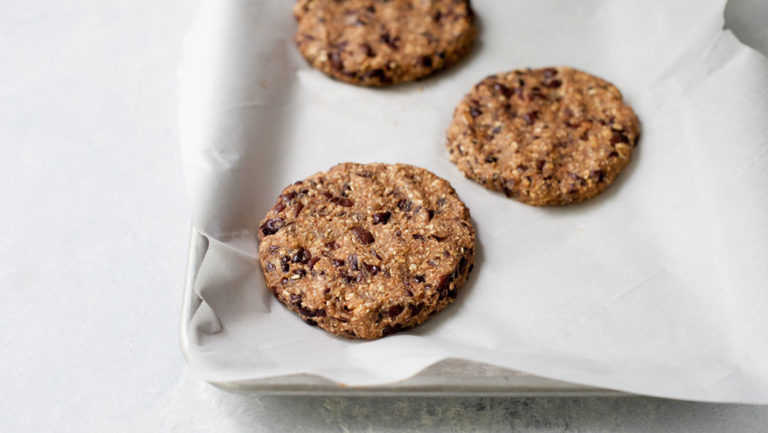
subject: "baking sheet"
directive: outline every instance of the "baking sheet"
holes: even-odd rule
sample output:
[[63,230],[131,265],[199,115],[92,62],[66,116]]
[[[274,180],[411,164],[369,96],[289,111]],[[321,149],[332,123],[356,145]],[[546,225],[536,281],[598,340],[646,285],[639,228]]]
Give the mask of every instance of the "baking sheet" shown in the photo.
[[[335,82],[306,66],[292,46],[293,25],[289,2],[206,0],[188,38],[181,73],[181,138],[194,225],[211,240],[193,288],[202,301],[190,319],[188,352],[191,369],[209,381],[232,383],[292,374],[313,374],[350,385],[372,385],[401,380],[442,359],[462,358],[573,382],[644,394],[715,401],[768,402],[766,287],[768,280],[768,139],[765,130],[768,70],[765,58],[745,47],[722,28],[723,1],[683,2],[536,1],[473,3],[480,20],[480,39],[467,61],[429,80],[386,90],[361,89]],[[455,304],[422,327],[373,342],[344,341],[305,325],[268,295],[255,261],[257,224],[284,185],[344,160],[402,162],[423,166],[448,179],[471,209],[479,240],[476,270]],[[632,163],[607,193],[583,205],[540,210],[516,203],[463,179],[447,158],[442,141],[454,106],[471,85],[492,72],[556,64],[574,65],[616,83],[643,122],[643,136]]]

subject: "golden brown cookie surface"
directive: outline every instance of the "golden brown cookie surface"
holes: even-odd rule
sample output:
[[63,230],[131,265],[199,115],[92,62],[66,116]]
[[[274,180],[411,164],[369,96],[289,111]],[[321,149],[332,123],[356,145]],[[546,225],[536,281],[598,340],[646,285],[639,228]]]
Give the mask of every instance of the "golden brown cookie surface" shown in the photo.
[[333,77],[349,83],[366,86],[384,86],[419,79],[456,62],[466,54],[476,33],[468,0],[386,0],[298,0],[294,7],[294,13],[298,26],[294,39],[299,51],[312,66]]
[[447,145],[451,159],[467,177],[491,189],[500,191],[522,202],[538,206],[576,203],[597,195],[610,185],[628,163],[639,134],[638,120],[632,109],[624,103],[618,89],[606,81],[581,71],[564,67],[529,70],[518,70],[489,76],[473,87],[456,108],[453,120],[447,132]]
[[319,326],[332,333],[351,338],[373,339],[420,324],[452,302],[473,266],[475,234],[471,224],[468,210],[448,182],[421,168],[400,164],[366,164],[344,163],[311,176],[284,189],[259,226],[259,258],[267,285],[280,300],[310,324]]

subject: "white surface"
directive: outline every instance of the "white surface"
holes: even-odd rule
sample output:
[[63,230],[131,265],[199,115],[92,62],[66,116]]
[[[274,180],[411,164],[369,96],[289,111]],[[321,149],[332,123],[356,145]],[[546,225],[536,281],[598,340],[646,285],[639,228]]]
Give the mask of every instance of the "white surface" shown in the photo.
[[[364,89],[336,82],[308,66],[293,48],[291,3],[257,3],[246,0],[205,0],[187,43],[181,74],[181,140],[195,226],[212,239],[194,287],[204,301],[189,322],[189,353],[191,370],[211,381],[233,382],[307,372],[350,385],[380,384],[405,378],[446,357],[469,359],[555,379],[648,395],[712,401],[768,402],[768,316],[760,306],[768,306],[768,152],[768,88],[768,60],[723,30],[725,0],[698,1],[695,10],[667,0],[614,2],[609,0],[506,2],[476,0],[473,5],[481,24],[480,38],[470,58],[430,80],[385,90]],[[271,296],[255,263],[258,223],[284,186],[342,161],[404,162],[422,166],[449,180],[470,209],[479,236],[475,271],[453,306],[423,326],[378,341],[364,342],[332,337],[320,329],[306,326]],[[472,84],[491,73],[525,65],[568,64],[616,82],[643,122],[642,140],[629,168],[605,194],[582,205],[550,210],[521,205],[469,181],[449,162],[443,139],[456,103]]]
[[177,344],[177,325],[188,228],[176,124],[176,66],[180,57],[180,42],[196,6],[187,0],[129,2],[20,0],[4,3],[0,19],[0,182],[0,331],[0,432],[143,432],[147,431],[210,432],[352,431],[356,430],[403,431],[508,431],[513,428],[541,431],[766,431],[768,410],[762,407],[681,403],[650,399],[603,400],[409,399],[378,400],[249,398],[224,392],[189,378]]

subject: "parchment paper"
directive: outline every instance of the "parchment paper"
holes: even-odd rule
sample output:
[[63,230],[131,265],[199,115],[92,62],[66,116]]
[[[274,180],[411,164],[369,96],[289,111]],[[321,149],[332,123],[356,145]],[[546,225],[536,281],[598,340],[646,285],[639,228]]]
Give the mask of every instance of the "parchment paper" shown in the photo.
[[[295,26],[288,1],[204,0],[186,43],[180,74],[181,138],[194,225],[212,240],[194,287],[204,301],[189,324],[189,361],[191,370],[209,381],[232,381],[308,372],[350,385],[380,384],[406,378],[445,357],[476,360],[552,378],[637,393],[686,399],[768,403],[768,61],[722,29],[724,1],[474,0],[481,33],[471,55],[458,65],[422,82],[381,90],[360,88],[336,82],[307,66],[291,43]],[[418,328],[373,342],[343,340],[308,326],[284,308],[265,289],[256,258],[256,227],[283,186],[342,161],[408,163],[422,166],[449,180],[470,208],[478,234],[478,255],[474,273],[453,306]],[[630,166],[604,194],[583,204],[560,208],[534,208],[508,199],[465,179],[449,161],[443,139],[455,105],[474,83],[495,71],[569,64],[616,83],[642,120],[642,137]]]

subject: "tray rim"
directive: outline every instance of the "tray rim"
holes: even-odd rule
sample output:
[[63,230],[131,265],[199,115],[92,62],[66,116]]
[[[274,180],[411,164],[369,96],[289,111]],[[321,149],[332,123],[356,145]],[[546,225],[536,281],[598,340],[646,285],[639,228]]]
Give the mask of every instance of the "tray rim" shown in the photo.
[[[370,397],[400,396],[427,397],[612,397],[621,397],[633,395],[623,392],[540,377],[492,365],[453,358],[432,365],[411,377],[394,383],[371,386],[348,386],[315,375],[299,374],[236,382],[225,382],[207,381],[212,385],[224,390],[239,393],[254,393],[279,396],[347,396]],[[189,361],[189,337],[187,325],[202,301],[194,292],[194,281],[208,247],[208,238],[191,225],[189,237],[179,329],[179,342],[184,359]],[[478,376],[464,376],[458,375],[444,376],[428,374],[429,370],[451,362],[460,364],[452,367],[459,370],[473,367],[494,369],[503,374],[490,374]]]

